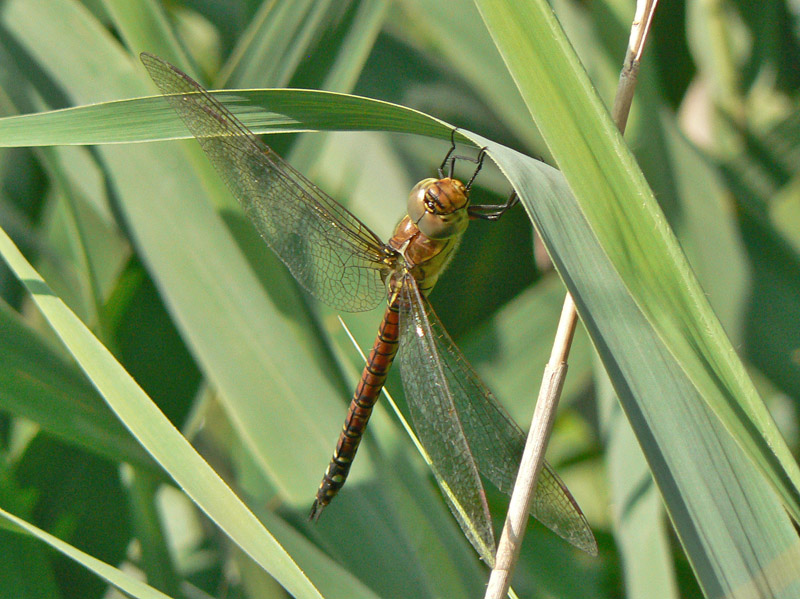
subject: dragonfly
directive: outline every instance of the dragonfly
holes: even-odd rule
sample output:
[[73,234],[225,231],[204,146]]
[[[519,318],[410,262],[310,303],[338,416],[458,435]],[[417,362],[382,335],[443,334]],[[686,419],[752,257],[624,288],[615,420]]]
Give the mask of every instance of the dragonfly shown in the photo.
[[[406,215],[385,243],[360,220],[281,158],[201,85],[173,65],[147,52],[139,56],[156,85],[198,142],[259,233],[308,293],[337,310],[351,312],[371,310],[386,301],[385,313],[350,406],[334,452],[314,500],[309,519],[316,520],[345,483],[374,406],[396,355],[415,430],[430,459],[435,476],[445,491],[444,496],[467,537],[481,554],[494,547],[493,529],[481,473],[504,492],[510,495],[525,442],[524,434],[483,383],[442,326],[427,297],[458,246],[470,219],[495,220],[515,202],[515,196],[504,206],[470,206],[469,191],[483,161],[485,149],[472,161],[478,165],[467,185],[452,177],[456,160],[454,139],[436,178],[423,179],[409,192]],[[598,548],[591,530],[576,501],[550,465],[545,462],[530,512],[563,539],[594,555]]]

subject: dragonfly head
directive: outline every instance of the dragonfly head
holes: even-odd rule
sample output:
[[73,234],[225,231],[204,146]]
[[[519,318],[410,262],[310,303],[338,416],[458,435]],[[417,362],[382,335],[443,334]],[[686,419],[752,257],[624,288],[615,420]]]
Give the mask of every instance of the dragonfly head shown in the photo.
[[468,191],[463,182],[450,178],[437,179],[429,178],[418,183],[411,191],[407,204],[408,214],[411,219],[425,236],[431,239],[445,239],[462,234],[468,225],[469,219],[467,208],[469,204]]

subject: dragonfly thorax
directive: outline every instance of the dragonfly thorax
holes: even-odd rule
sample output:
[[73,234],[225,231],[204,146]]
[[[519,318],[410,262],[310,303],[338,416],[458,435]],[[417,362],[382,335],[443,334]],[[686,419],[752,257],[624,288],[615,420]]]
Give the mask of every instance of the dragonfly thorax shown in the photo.
[[437,240],[460,236],[467,227],[469,219],[467,209],[469,202],[467,189],[462,182],[451,178],[437,179],[429,178],[421,181],[411,190],[407,204],[407,209],[410,219],[427,238]]

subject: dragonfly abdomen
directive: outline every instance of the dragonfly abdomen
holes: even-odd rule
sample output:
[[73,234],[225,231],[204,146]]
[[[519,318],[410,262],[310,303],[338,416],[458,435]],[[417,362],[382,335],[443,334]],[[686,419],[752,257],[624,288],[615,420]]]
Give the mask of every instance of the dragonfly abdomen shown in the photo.
[[351,465],[365,431],[374,406],[385,383],[390,368],[399,346],[399,301],[395,299],[389,305],[379,328],[378,334],[349,407],[345,422],[334,453],[320,485],[309,517],[314,520],[318,518],[323,508],[327,506],[345,483]]

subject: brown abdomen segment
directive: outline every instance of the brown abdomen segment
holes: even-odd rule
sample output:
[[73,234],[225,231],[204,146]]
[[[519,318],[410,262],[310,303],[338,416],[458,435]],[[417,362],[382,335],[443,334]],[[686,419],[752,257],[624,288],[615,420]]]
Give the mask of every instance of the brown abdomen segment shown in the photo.
[[344,484],[375,404],[383,387],[393,360],[398,350],[399,328],[399,303],[396,298],[388,306],[380,326],[378,334],[349,407],[348,413],[334,453],[318,490],[316,498],[310,512],[309,519],[316,520],[324,507],[328,505]]

